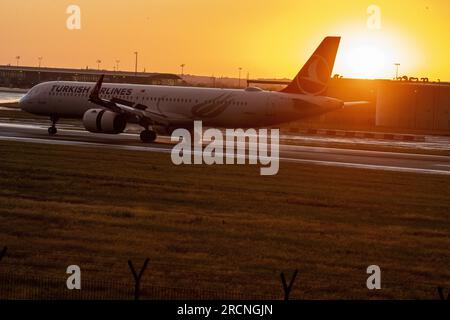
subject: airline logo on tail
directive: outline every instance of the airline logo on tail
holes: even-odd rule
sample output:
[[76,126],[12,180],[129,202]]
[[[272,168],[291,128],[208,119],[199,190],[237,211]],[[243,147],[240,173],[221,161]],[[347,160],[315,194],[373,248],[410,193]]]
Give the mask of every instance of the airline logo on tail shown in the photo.
[[340,37],[326,37],[297,75],[293,81],[284,89],[280,92],[313,95],[321,95],[325,93],[328,87],[328,83],[333,69],[336,56],[340,41]]

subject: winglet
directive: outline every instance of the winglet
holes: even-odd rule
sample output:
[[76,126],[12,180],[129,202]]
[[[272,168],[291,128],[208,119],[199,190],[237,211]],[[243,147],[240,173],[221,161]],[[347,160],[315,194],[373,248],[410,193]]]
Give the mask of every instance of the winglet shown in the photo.
[[89,101],[99,100],[100,98],[99,96],[100,90],[102,86],[104,78],[104,74],[102,74],[91,92],[89,96]]

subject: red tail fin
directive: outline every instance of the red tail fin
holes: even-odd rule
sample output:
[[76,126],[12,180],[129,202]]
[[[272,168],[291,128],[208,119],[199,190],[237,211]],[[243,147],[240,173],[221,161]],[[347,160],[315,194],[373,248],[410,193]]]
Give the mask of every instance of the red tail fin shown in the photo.
[[326,91],[333,68],[341,37],[326,37],[294,79],[285,89],[281,90],[281,92],[314,95],[322,95]]

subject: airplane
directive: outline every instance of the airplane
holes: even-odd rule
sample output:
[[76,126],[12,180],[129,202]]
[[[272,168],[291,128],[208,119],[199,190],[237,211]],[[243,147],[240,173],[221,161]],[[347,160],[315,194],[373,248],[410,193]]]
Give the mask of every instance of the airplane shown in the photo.
[[104,83],[104,75],[100,76],[97,83],[60,81],[45,82],[34,86],[19,102],[21,109],[29,113],[51,117],[51,125],[48,129],[49,136],[57,134],[56,123],[61,118],[74,118],[81,119],[86,130],[93,133],[112,134],[123,133],[128,123],[139,124],[143,129],[140,134],[141,141],[145,143],[153,143],[159,135],[169,135],[177,128],[193,129],[194,121],[202,121],[204,127],[227,128],[258,128],[276,125],[322,114],[350,105],[354,105],[359,102],[347,103],[335,98],[324,96],[331,76],[341,37],[326,37],[287,87],[278,92],[266,91],[256,87],[248,87],[244,89],[231,89]]

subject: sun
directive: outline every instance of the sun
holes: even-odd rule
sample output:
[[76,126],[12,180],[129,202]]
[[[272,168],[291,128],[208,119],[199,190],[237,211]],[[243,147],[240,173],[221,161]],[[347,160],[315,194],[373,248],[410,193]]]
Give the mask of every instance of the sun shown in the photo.
[[342,39],[336,62],[335,72],[346,78],[381,79],[392,79],[395,75],[395,63],[407,64],[411,50],[408,56],[405,42],[399,35],[382,33],[375,34],[365,33],[356,33],[348,32]]
[[373,45],[361,45],[353,47],[346,53],[347,77],[358,78],[380,78],[385,76],[385,69],[387,65],[386,55],[381,49]]

